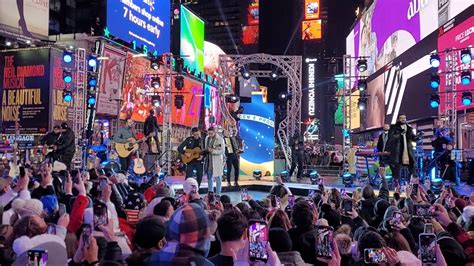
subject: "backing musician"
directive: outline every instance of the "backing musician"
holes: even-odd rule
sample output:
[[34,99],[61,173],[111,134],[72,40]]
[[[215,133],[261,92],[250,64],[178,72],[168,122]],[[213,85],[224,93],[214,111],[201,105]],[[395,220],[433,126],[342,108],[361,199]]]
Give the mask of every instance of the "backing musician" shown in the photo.
[[56,152],[59,156],[59,160],[66,165],[67,169],[71,171],[71,163],[73,159],[76,150],[75,139],[75,135],[73,131],[68,125],[67,123],[62,123],[61,126],[61,135],[58,141]]
[[226,175],[228,187],[231,187],[231,172],[233,166],[234,172],[234,186],[238,187],[239,186],[238,182],[239,174],[240,169],[239,166],[240,153],[242,153],[242,141],[239,136],[232,136],[227,129],[224,133],[225,150],[226,160],[226,167],[227,171]]
[[[127,119],[126,124],[119,128],[114,136],[113,140],[117,143],[125,143],[131,138],[135,138],[134,129],[134,123],[132,119]],[[128,170],[130,163],[131,158],[131,154],[130,154],[126,157],[119,157],[120,162],[122,171],[125,172]]]
[[[203,141],[199,129],[195,126],[192,130],[192,136],[187,138],[179,145],[178,150],[179,153],[185,155],[183,156],[191,157],[191,154],[185,150],[193,149],[197,147],[203,149]],[[202,181],[203,171],[203,164],[202,157],[191,160],[186,166],[186,179],[193,176],[193,172],[196,171],[196,176],[199,187]]]
[[[43,147],[43,154],[45,157],[45,159],[50,159],[48,160],[52,163],[55,161],[59,160],[59,155],[57,154],[55,149],[61,136],[61,128],[58,124],[53,127],[53,131],[49,132],[41,138],[40,143]],[[48,151],[49,149],[53,150],[49,152]]]
[[[388,148],[389,135],[390,125],[391,124],[384,124],[383,127],[383,131],[379,136],[379,138],[377,144],[377,151],[380,152],[387,152]],[[388,156],[380,156],[379,161],[380,167],[385,167],[387,164],[388,166]]]
[[[150,114],[146,119],[144,123],[144,135],[146,136],[150,136],[148,135],[152,134],[152,138],[154,139],[156,147],[156,150],[159,154],[159,138],[158,138],[160,130],[157,119],[155,115],[155,111],[151,108],[150,113]],[[152,145],[152,141],[151,138],[147,138],[146,142],[148,147],[148,151],[149,153],[153,153]]]

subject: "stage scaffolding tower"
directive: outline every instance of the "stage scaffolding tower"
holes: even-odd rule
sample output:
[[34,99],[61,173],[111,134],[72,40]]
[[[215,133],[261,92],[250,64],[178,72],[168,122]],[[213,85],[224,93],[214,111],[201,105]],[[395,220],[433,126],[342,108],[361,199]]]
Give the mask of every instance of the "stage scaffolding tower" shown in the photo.
[[75,138],[76,150],[73,162],[74,168],[76,169],[80,168],[83,160],[82,155],[81,140],[82,142],[82,133],[84,129],[85,125],[84,121],[85,119],[85,95],[86,93],[85,84],[87,80],[86,54],[86,50],[82,48],[77,48],[75,54],[76,66],[76,77],[75,88],[73,96],[73,101],[74,117],[73,122],[72,129],[75,133]]
[[164,91],[164,95],[162,104],[163,108],[163,118],[162,141],[162,150],[165,154],[161,159],[160,165],[163,167],[162,171],[171,174],[171,163],[172,159],[171,155],[172,143],[172,88],[173,66],[173,56],[170,52],[166,54],[163,54],[163,61]]
[[[350,134],[351,130],[351,118],[352,102],[351,97],[352,83],[352,76],[353,60],[354,58],[349,55],[343,55],[343,64],[344,74],[343,78],[342,109],[343,116],[342,133],[343,141],[342,145],[343,165],[342,173],[346,173],[349,171],[348,154],[352,146],[352,142]],[[346,135],[349,134],[349,136]]]

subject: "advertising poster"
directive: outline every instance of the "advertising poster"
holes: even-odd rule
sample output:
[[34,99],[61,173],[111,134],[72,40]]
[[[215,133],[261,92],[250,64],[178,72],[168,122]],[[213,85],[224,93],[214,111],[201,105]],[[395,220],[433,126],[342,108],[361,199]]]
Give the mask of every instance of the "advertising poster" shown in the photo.
[[250,45],[257,44],[259,39],[259,0],[252,0],[249,4],[247,8],[247,19],[246,24],[243,25],[242,30],[242,43],[245,45]]
[[264,103],[262,100],[262,92],[252,92],[252,103],[241,103],[244,108],[244,113],[240,115],[240,136],[242,137],[244,144],[244,152],[241,154],[240,163],[241,174],[246,175],[252,175],[254,170],[261,170],[264,176],[268,171],[272,176],[274,172],[274,149],[275,141],[274,137],[275,133],[275,118],[274,103]]
[[[218,105],[220,104],[218,96],[218,92],[216,88],[207,84],[204,84],[204,105],[206,109],[205,110],[205,124],[206,128],[219,125],[221,120],[222,120],[222,114],[219,110],[220,106]],[[210,119],[211,115],[213,118],[213,122],[211,123]]]
[[104,48],[102,56],[109,59],[101,61],[101,72],[99,88],[97,109],[97,113],[100,114],[110,115],[114,116],[118,114],[118,107],[119,101],[122,97],[121,93],[123,77],[124,77],[123,73],[125,66],[125,61],[126,57],[124,53],[106,44]]
[[181,7],[180,42],[180,53],[183,57],[184,61],[184,66],[196,71],[196,73],[203,73],[204,69],[204,33],[205,25],[204,21],[188,9],[182,5]]
[[49,26],[49,0],[0,0],[0,27],[12,32],[31,38],[43,38],[48,36]]
[[318,0],[305,0],[305,18],[306,20],[315,19],[319,19],[320,17],[320,1]]
[[[75,118],[74,109],[74,94],[73,99],[71,102],[65,102],[63,99],[63,92],[66,87],[70,89],[75,92],[76,77],[77,77],[74,71],[72,71],[73,82],[68,85],[64,82],[63,77],[63,68],[62,51],[51,49],[51,65],[52,69],[51,88],[51,109],[52,111],[50,119],[52,123],[50,126],[51,129],[54,125],[58,125],[64,122],[68,123],[71,127]],[[74,61],[72,64],[74,65]],[[84,80],[81,82],[85,82]]]
[[0,87],[1,117],[1,132],[5,134],[14,133],[15,127],[15,123],[18,122],[20,127],[20,134],[38,134],[45,133],[48,129],[49,116],[50,70],[49,49],[35,49],[28,50],[5,52],[0,53],[0,76],[2,80]]
[[[462,49],[470,46],[474,46],[474,17],[470,17],[456,26],[449,29],[448,31],[441,34],[438,39],[438,51],[444,51],[448,48],[455,48]],[[467,86],[461,84],[461,71],[464,69],[471,69],[471,74],[474,67],[474,60],[469,64],[463,64],[460,59],[460,51],[457,51],[456,58],[453,59],[457,72],[451,75],[455,75],[455,84],[448,83],[451,85],[449,86],[454,86],[456,91],[460,91],[457,93],[456,110],[462,110],[472,108],[474,105],[464,106],[462,103],[462,91],[467,90],[474,92],[472,89],[472,84]],[[451,74],[440,74],[440,83],[439,92],[445,92],[447,83],[446,76]],[[446,97],[451,94],[440,93],[440,101],[441,99],[440,112],[445,112],[444,107],[442,103],[444,102]],[[442,55],[439,69],[445,70],[446,65],[446,55]]]
[[145,50],[144,45],[149,52],[157,52],[157,54],[162,54],[170,51],[170,25],[171,21],[170,14],[170,1],[166,0],[132,1],[127,1],[109,0],[107,3],[107,26],[110,34],[128,43],[136,42],[137,47],[141,47]]
[[307,21],[302,21],[302,39],[305,40],[317,40],[321,39],[322,35],[322,24],[321,20],[309,20]]

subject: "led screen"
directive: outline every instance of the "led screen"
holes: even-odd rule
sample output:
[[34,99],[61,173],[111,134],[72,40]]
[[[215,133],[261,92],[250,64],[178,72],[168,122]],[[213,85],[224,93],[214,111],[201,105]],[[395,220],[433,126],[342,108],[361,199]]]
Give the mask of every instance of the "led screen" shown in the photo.
[[250,45],[257,44],[259,39],[259,0],[252,0],[249,4],[247,8],[247,21],[245,25],[243,25],[242,30],[242,41],[244,45]]
[[321,20],[309,20],[307,21],[302,21],[302,39],[305,40],[317,40],[321,39],[322,35],[321,33],[322,31],[322,24]]
[[43,0],[42,1],[36,0],[24,1],[16,0],[0,0],[0,28],[28,37],[33,37],[43,39],[48,36],[49,24],[49,0]]
[[318,0],[305,0],[305,19],[319,19],[320,15],[320,1]]
[[180,29],[181,33],[180,40],[180,53],[184,59],[184,65],[197,73],[203,73],[204,69],[204,32],[205,26],[204,21],[185,7],[181,5],[181,20]]
[[137,47],[141,47],[145,46],[148,51],[153,53],[162,54],[170,51],[170,1],[166,0],[129,1],[110,0],[107,3],[107,26],[110,34],[128,43],[136,42]]

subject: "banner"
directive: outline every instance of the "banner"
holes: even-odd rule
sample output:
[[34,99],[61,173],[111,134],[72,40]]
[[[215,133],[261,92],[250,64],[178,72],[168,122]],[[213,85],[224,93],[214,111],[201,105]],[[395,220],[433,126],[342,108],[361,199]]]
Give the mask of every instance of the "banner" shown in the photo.
[[101,61],[101,71],[99,88],[97,109],[97,113],[100,114],[110,115],[114,116],[118,114],[118,106],[119,101],[122,97],[121,93],[126,57],[124,53],[106,44],[103,51],[103,57],[108,59]]
[[[73,122],[76,118],[74,112],[74,108],[75,94],[73,94],[73,100],[69,102],[65,102],[63,99],[63,93],[65,88],[71,89],[75,93],[75,85],[77,81],[75,70],[71,72],[73,80],[73,82],[66,84],[63,79],[63,68],[62,51],[51,49],[51,64],[52,69],[51,86],[51,105],[50,107],[52,111],[50,119],[51,121],[50,127],[51,129],[54,125],[58,125],[64,122],[68,123],[68,125],[72,127]],[[74,62],[71,64],[74,65]]]
[[48,36],[49,26],[49,0],[0,0],[0,28],[3,28],[7,30],[27,37],[44,38]]
[[0,76],[2,80],[0,87],[1,117],[1,132],[5,134],[10,133],[14,133],[15,126],[15,122],[18,122],[20,126],[20,134],[24,134],[45,133],[48,128],[49,115],[50,111],[49,106],[49,82],[50,78],[49,49],[33,49],[20,51],[4,52],[0,53]]

